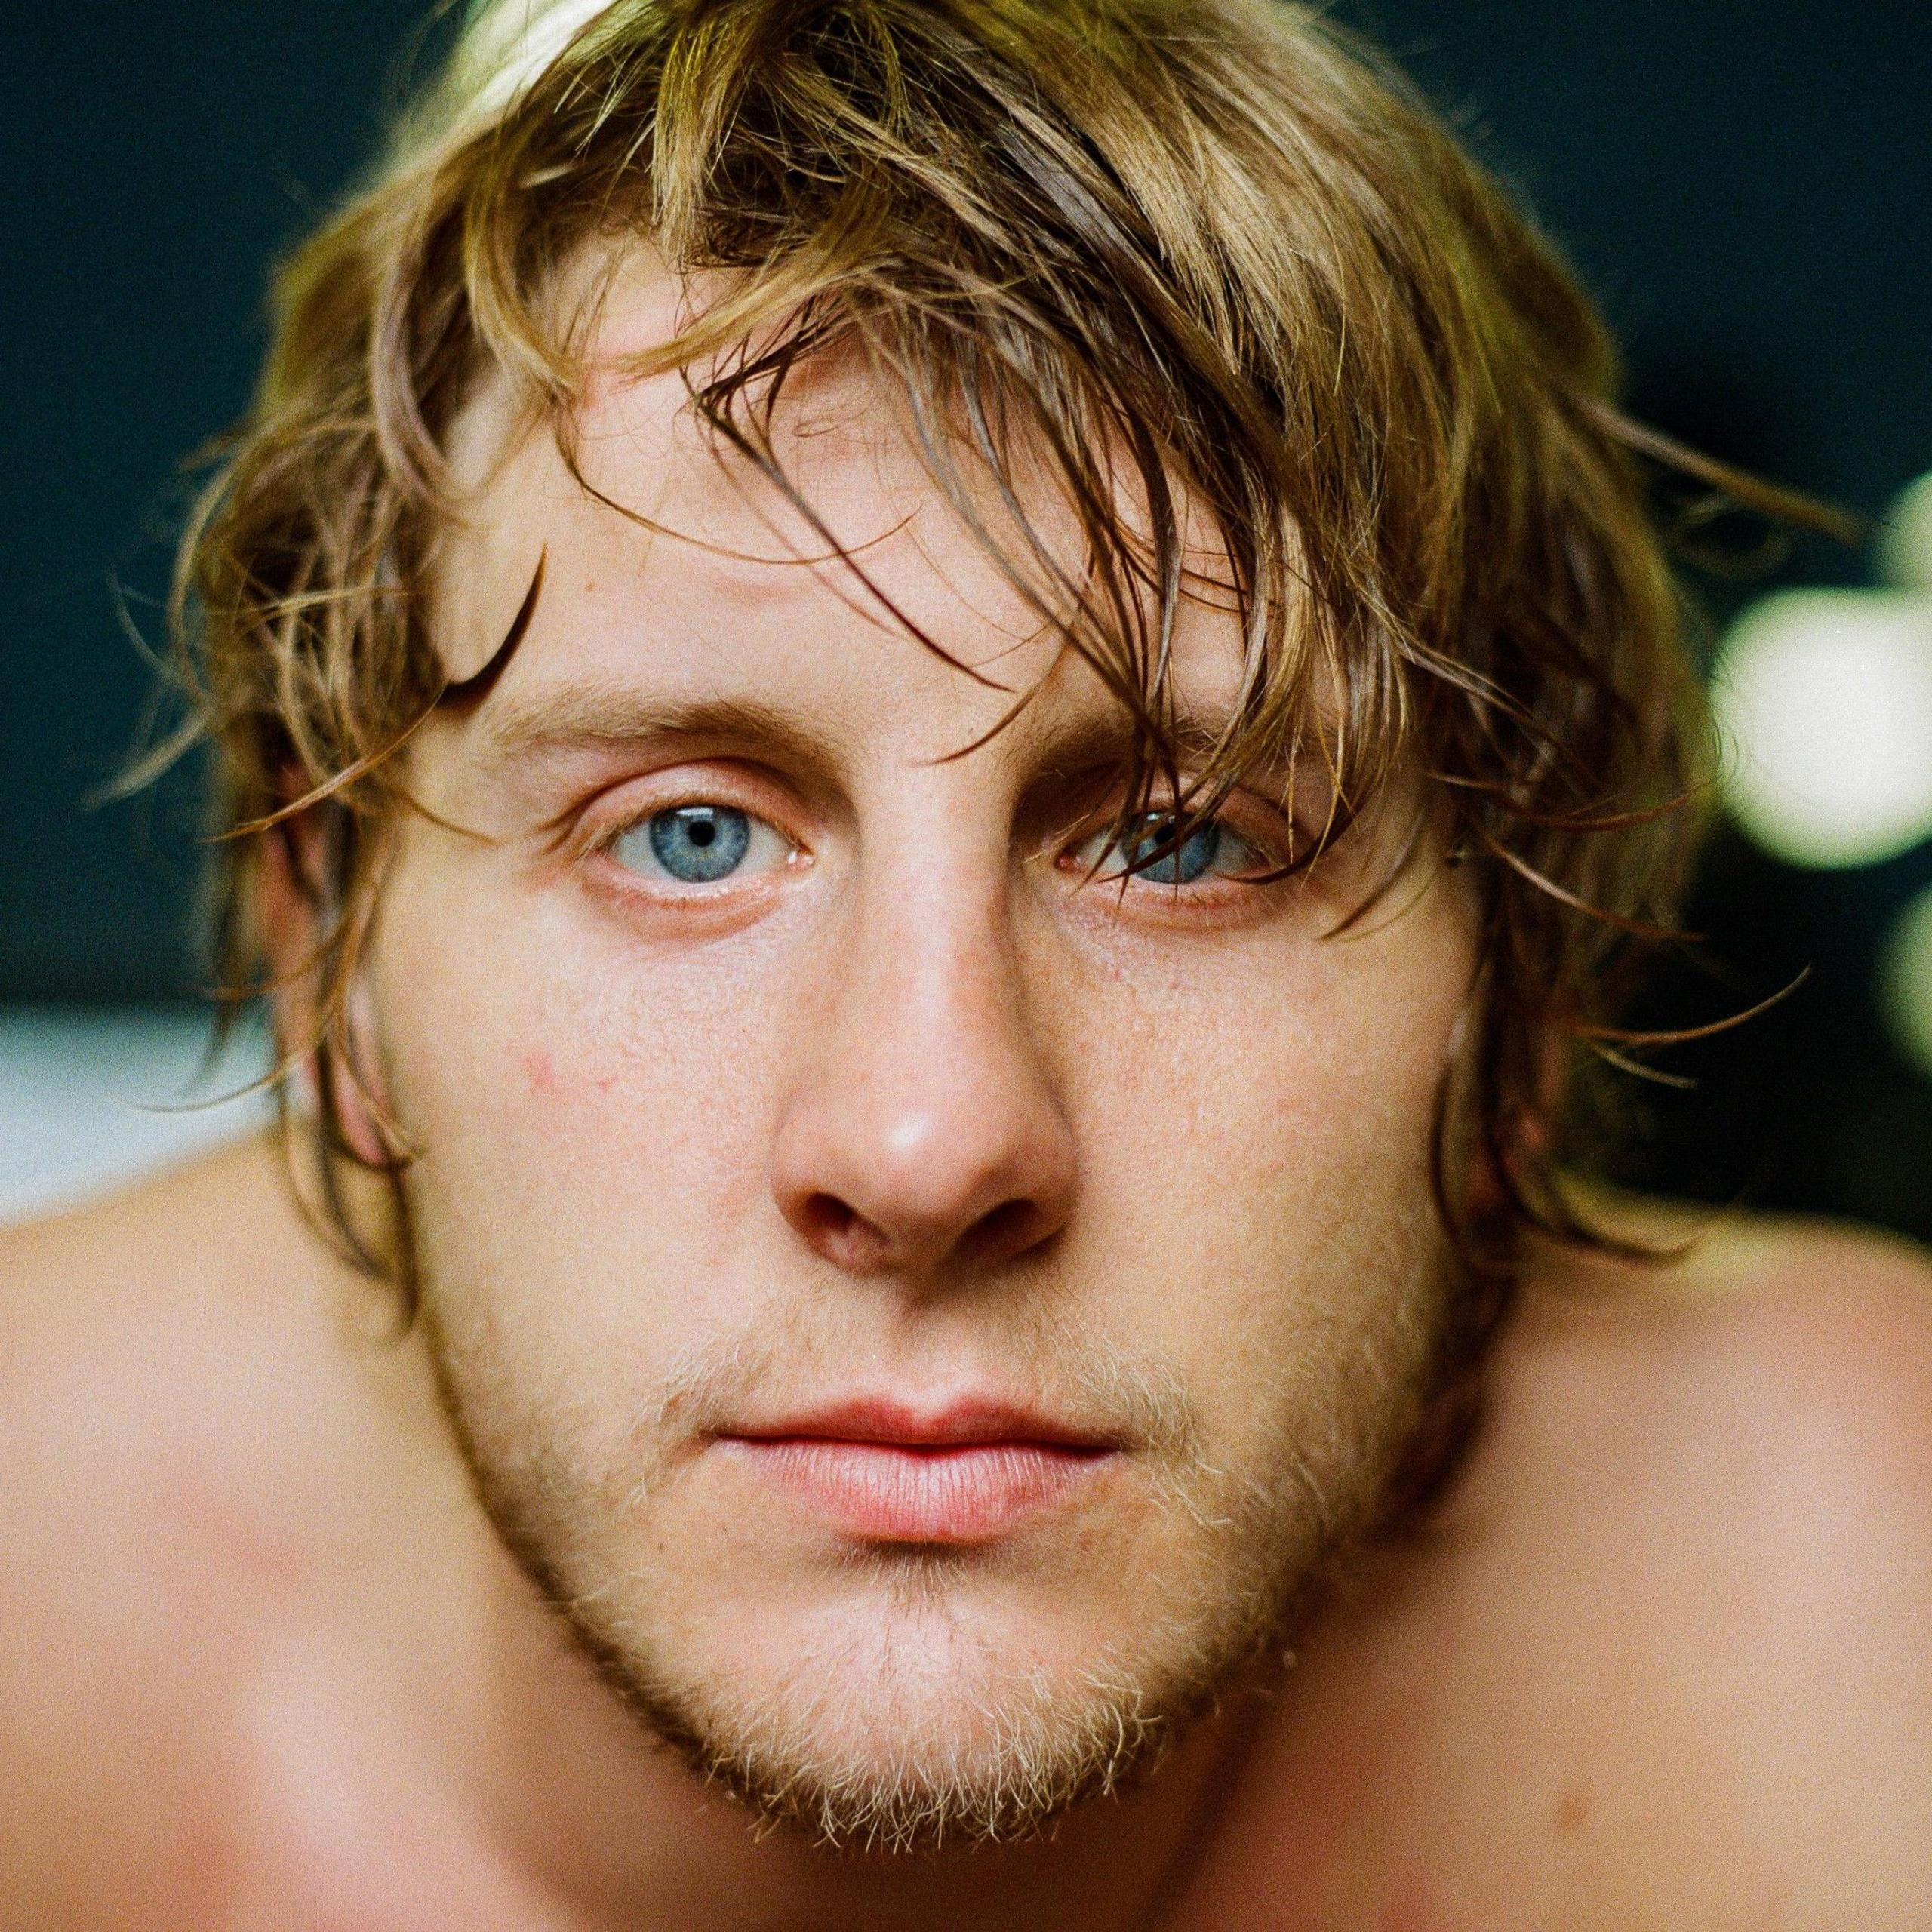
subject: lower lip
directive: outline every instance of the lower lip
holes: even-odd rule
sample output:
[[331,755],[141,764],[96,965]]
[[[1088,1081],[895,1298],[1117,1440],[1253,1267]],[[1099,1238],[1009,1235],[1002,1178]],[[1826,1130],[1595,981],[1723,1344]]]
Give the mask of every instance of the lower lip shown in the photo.
[[994,1540],[1075,1495],[1115,1459],[1115,1452],[1023,1441],[924,1447],[842,1439],[724,1438],[720,1441],[764,1477],[801,1500],[848,1536],[863,1540],[932,1544],[970,1544]]

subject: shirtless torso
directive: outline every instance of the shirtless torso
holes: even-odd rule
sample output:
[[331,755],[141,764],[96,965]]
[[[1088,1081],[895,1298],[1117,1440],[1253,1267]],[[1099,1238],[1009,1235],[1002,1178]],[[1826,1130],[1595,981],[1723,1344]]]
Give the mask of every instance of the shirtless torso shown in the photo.
[[[1609,1264],[1545,1269],[1500,1358],[1493,1424],[1435,1531],[1352,1577],[1272,1697],[1211,1724],[1169,1773],[1190,1795],[1149,1881],[1116,1884],[1107,1835],[1072,1822],[1045,1848],[915,1861],[832,1860],[782,1836],[757,1842],[731,1807],[669,1768],[565,1647],[530,1640],[543,1625],[464,1484],[411,1340],[385,1346],[368,1297],[297,1218],[267,1152],[247,1146],[88,1211],[5,1235],[0,1377],[0,1845],[9,1932],[165,1927],[561,1932],[568,1927],[1141,1924],[1186,1928],[1906,1928],[1932,1924],[1932,1290],[1924,1260],[1903,1245],[1850,1231],[1744,1222],[1709,1232],[1692,1259],[1654,1277]],[[1137,1796],[1103,1807],[1134,1830]]]
[[1438,122],[1312,7],[1225,0],[473,0],[437,77],[361,186],[279,272],[263,384],[184,537],[182,685],[214,753],[219,976],[228,998],[263,1004],[307,1152],[401,1177],[406,1215],[338,1224],[410,1260],[426,1318],[411,1327],[310,1229],[259,1143],[0,1241],[0,1932],[1922,1932],[1932,1924],[1932,1269],[1903,1243],[1727,1217],[1666,1267],[1535,1254],[1494,1358],[1491,1422],[1430,1522],[1364,1544],[1449,1340],[1481,1324],[1454,1251],[1547,1210],[1582,1050],[1622,1063],[1623,969],[1669,921],[1712,766],[1651,485],[1841,526],[1626,419],[1609,336],[1562,262]]

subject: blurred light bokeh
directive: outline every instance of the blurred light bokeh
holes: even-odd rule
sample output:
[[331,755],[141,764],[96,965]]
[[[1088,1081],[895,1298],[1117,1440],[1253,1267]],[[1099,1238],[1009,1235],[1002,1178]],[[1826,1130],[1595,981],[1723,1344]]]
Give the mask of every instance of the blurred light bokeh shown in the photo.
[[1878,538],[1878,552],[1882,580],[1898,589],[1932,595],[1932,470],[1904,491],[1884,521]]
[[1932,1081],[1932,888],[1927,888],[1909,901],[1895,921],[1884,945],[1878,982],[1878,997],[1898,1051],[1929,1081]]
[[1796,589],[1766,599],[1739,618],[1722,647],[1712,685],[1715,714],[1725,744],[1727,802],[1741,827],[1768,852],[1795,865],[1832,867],[1876,863],[1899,856],[1932,835],[1932,596],[1900,592]]

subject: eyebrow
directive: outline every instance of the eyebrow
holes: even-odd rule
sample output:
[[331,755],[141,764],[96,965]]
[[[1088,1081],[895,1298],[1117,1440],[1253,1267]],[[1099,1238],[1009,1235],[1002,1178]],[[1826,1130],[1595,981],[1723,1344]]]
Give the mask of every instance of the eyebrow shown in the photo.
[[[1124,767],[1132,755],[1137,735],[1133,721],[1124,707],[1083,717],[1063,731],[1054,733],[1041,748],[1039,761],[1044,772],[1057,777],[1075,777],[1101,770]],[[1226,720],[1217,713],[1183,712],[1171,721],[1171,749],[1183,775],[1206,758],[1219,741]],[[1275,761],[1264,759],[1254,768],[1257,775],[1276,771]],[[1278,769],[1284,779],[1288,768],[1284,761]],[[1163,768],[1157,757],[1154,769]]]
[[[722,753],[747,753],[796,771],[832,777],[849,768],[854,754],[848,725],[814,729],[792,713],[750,695],[669,698],[617,680],[589,680],[500,699],[479,718],[478,761],[486,771],[501,771],[552,755],[577,751],[622,751],[672,740],[709,746]],[[1075,780],[1124,767],[1131,754],[1134,732],[1124,712],[1088,714],[1048,734],[1022,755],[1036,782]],[[1013,746],[1024,726],[1018,721],[989,740],[983,734],[963,735],[955,749],[934,757],[934,764]],[[1201,720],[1179,719],[1183,767],[1189,749],[1211,742],[1211,730]]]
[[840,749],[835,735],[809,729],[794,715],[755,698],[734,696],[687,699],[664,698],[620,682],[584,681],[518,697],[505,697],[481,721],[480,760],[488,767],[503,767],[555,752],[587,749],[620,749],[666,739],[702,740],[767,752],[785,761],[824,766]]

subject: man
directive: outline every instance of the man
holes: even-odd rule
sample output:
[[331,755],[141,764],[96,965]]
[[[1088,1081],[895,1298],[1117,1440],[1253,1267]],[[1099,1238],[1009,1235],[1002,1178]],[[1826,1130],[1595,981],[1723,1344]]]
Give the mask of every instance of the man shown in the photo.
[[1875,1236],[1620,1206],[1566,1176],[1575,1059],[1639,1052],[1611,1008],[1631,943],[1666,927],[1697,758],[1692,688],[1634,451],[1692,464],[1617,416],[1601,332],[1546,250],[1423,113],[1309,15],[1241,0],[625,0],[483,12],[379,174],[285,271],[263,392],[188,540],[183,627],[225,780],[224,958],[238,990],[266,976],[294,1096],[284,1134],[10,1239],[6,1251],[3,1877],[8,1927],[1906,1927],[1932,1913],[1932,1326],[1923,1258]]

